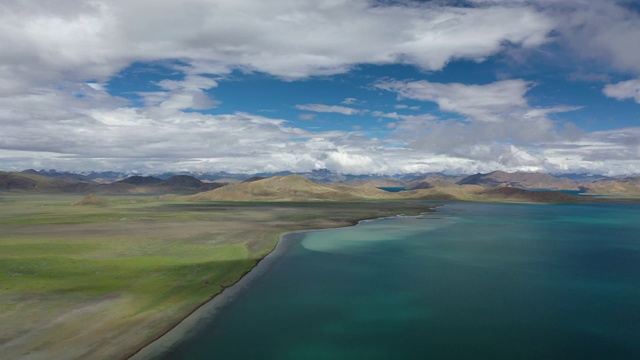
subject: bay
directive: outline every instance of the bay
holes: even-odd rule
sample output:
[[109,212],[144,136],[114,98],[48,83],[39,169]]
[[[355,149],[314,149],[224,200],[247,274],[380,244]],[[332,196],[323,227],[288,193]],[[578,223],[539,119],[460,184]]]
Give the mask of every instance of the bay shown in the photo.
[[567,359],[640,359],[640,204],[572,204],[550,205],[448,203],[435,213],[416,217],[398,217],[365,222],[354,227],[297,234],[286,250],[267,271],[217,312],[211,321],[164,354],[165,359]]

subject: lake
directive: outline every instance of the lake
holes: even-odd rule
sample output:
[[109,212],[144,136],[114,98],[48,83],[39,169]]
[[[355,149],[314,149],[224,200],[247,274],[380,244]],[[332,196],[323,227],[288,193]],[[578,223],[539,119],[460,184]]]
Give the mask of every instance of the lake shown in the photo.
[[398,217],[365,222],[354,227],[295,234],[286,249],[260,277],[219,310],[213,318],[163,356],[168,359],[640,359],[640,204],[574,204],[548,205],[447,203],[436,212],[418,217]]

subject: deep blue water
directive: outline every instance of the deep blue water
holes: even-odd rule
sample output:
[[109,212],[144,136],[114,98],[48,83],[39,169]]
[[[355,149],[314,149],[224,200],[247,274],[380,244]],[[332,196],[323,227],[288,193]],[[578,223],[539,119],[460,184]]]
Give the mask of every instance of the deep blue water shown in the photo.
[[536,205],[452,203],[440,208],[438,213],[415,218],[395,218],[372,221],[348,228],[300,234],[274,266],[223,309],[212,322],[165,355],[169,359],[640,359],[640,204]]

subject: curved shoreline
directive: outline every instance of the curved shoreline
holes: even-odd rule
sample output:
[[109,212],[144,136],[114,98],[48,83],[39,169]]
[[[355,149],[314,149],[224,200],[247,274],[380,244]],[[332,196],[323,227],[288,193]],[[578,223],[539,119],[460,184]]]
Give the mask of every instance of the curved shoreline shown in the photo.
[[[219,314],[220,310],[248,287],[278,261],[294,240],[299,240],[307,233],[357,226],[362,223],[388,218],[404,216],[414,217],[423,215],[425,211],[417,215],[399,215],[365,218],[355,221],[348,221],[349,225],[334,227],[290,231],[282,233],[274,249],[258,261],[255,266],[245,273],[233,284],[223,288],[221,292],[215,295],[188,314],[179,322],[150,342],[123,359],[131,360],[148,360],[155,359],[164,354],[192,334],[196,332]],[[435,204],[434,209],[439,206]]]
[[295,235],[312,231],[325,230],[323,229],[311,230],[303,230],[288,232],[281,234],[277,243],[273,250],[264,257],[258,260],[255,266],[239,278],[236,282],[231,285],[226,287],[212,298],[201,305],[170,329],[129,357],[130,360],[143,360],[154,359],[163,354],[172,348],[193,333],[197,332],[201,327],[216,317],[222,307],[229,303],[263,274],[275,263],[286,250],[292,241],[297,238]]
[[225,288],[218,294],[198,307],[174,326],[131,355],[125,358],[131,360],[147,360],[154,359],[164,354],[217,316],[220,310],[248,287],[278,261],[294,240],[300,240],[303,235],[307,233],[355,226],[363,222],[386,218],[386,217],[363,219],[346,226],[303,230],[299,230],[282,233],[274,249],[258,261],[256,265],[231,285]]
[[222,291],[187,315],[178,323],[131,355],[125,358],[131,360],[146,360],[155,359],[164,354],[214,319],[219,313],[222,308],[231,302],[278,261],[294,240],[301,240],[305,233],[351,227],[366,222],[407,215],[396,215],[390,216],[369,218],[353,221],[350,225],[315,229],[289,231],[281,234],[273,250],[257,261],[256,265],[231,285],[222,289]]

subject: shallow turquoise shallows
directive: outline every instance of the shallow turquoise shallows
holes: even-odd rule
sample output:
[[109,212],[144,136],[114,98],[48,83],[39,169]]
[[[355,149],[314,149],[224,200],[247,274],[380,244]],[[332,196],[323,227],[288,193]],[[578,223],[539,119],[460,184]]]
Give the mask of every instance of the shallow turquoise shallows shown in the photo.
[[366,222],[354,227],[293,235],[287,249],[268,271],[220,310],[213,320],[166,354],[166,359],[453,359],[640,359],[640,204],[536,205],[450,203],[430,214],[415,218],[392,218]]

